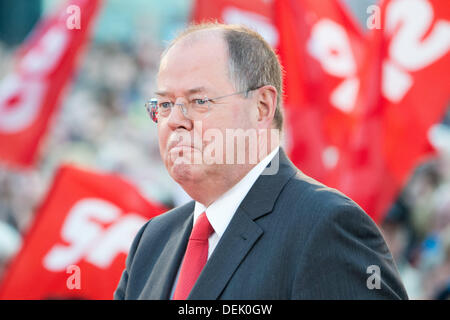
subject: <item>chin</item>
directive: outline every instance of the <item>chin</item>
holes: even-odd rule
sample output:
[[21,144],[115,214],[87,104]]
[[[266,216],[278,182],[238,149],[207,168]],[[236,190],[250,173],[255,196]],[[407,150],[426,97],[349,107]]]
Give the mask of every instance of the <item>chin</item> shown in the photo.
[[172,163],[168,171],[173,179],[182,186],[189,184],[193,184],[200,180],[201,175],[204,173],[200,165],[191,164],[183,163]]

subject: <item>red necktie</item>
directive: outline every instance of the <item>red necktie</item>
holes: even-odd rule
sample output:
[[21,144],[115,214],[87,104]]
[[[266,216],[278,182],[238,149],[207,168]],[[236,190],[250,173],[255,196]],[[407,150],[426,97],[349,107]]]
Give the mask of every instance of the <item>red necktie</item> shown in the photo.
[[173,298],[175,300],[185,300],[188,296],[203,268],[207,261],[208,255],[208,238],[214,231],[208,220],[205,211],[198,218],[191,233],[181,268],[177,284]]

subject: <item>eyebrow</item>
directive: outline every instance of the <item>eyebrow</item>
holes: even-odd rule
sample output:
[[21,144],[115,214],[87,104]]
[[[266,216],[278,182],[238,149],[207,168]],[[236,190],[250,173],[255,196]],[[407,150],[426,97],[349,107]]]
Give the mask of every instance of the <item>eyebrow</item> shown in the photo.
[[[185,92],[186,95],[189,95],[197,93],[204,92],[206,91],[205,87],[201,86],[202,87],[197,87],[190,89],[186,91]],[[165,97],[163,96],[168,96],[172,95],[170,92],[166,91],[157,91],[156,90],[155,95]]]

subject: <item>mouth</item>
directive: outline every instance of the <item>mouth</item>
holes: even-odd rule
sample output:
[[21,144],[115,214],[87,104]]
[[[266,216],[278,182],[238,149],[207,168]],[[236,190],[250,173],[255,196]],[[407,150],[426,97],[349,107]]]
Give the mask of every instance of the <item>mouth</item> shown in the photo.
[[187,152],[191,152],[194,148],[192,146],[184,145],[176,145],[174,146],[169,148],[169,152],[172,153]]
[[202,157],[202,151],[201,140],[196,141],[190,134],[184,133],[177,134],[177,132],[171,136],[167,144],[167,154],[169,162],[174,164],[177,163],[185,163],[190,164],[199,162]]
[[192,139],[188,138],[185,138],[182,136],[179,137],[170,139],[167,149],[170,153],[177,151],[187,151],[200,150],[202,149],[197,147],[200,147],[196,145],[195,140],[192,144]]
[[186,158],[192,159],[193,156],[197,154],[199,150],[192,145],[183,143],[175,143],[177,142],[169,144],[168,151],[168,153],[173,160],[174,160],[181,157],[182,158]]
[[193,148],[194,146],[192,144],[177,140],[173,140],[169,142],[168,147],[168,151],[171,151],[172,149],[183,148]]
[[181,166],[197,164],[201,162],[202,156],[200,152],[194,146],[180,144],[176,144],[168,149],[168,159],[171,166],[176,166],[183,165]]

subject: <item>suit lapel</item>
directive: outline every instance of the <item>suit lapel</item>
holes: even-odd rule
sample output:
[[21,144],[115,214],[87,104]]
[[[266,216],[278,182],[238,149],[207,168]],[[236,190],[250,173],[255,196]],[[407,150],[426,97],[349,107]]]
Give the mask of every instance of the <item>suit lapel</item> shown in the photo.
[[180,265],[186,249],[190,233],[191,233],[193,222],[193,212],[194,202],[189,203],[189,204],[178,209],[182,211],[176,214],[180,216],[178,220],[180,222],[175,226],[174,235],[168,242],[154,266],[146,284],[139,298],[141,299],[158,300],[165,300],[170,299],[170,294]]
[[244,199],[234,215],[230,223],[204,268],[190,294],[188,299],[217,299],[220,295],[235,271],[248,253],[263,234],[263,231],[254,220],[255,220],[271,212],[278,196],[284,186],[291,177],[297,173],[297,170],[285,155],[284,151],[280,147],[280,152],[276,155],[271,163],[269,173],[273,173],[273,165],[279,166],[275,174],[264,174],[259,177]]
[[199,277],[188,298],[193,300],[204,299],[217,299],[228,282],[234,272],[246,255],[263,233],[263,230],[254,222],[250,218],[242,209],[238,209],[229,226],[222,237]]
[[279,151],[271,162],[266,168],[256,181],[242,202],[240,207],[246,211],[251,219],[255,220],[260,217],[271,212],[282,189],[289,179],[299,171],[287,157],[282,148]]

